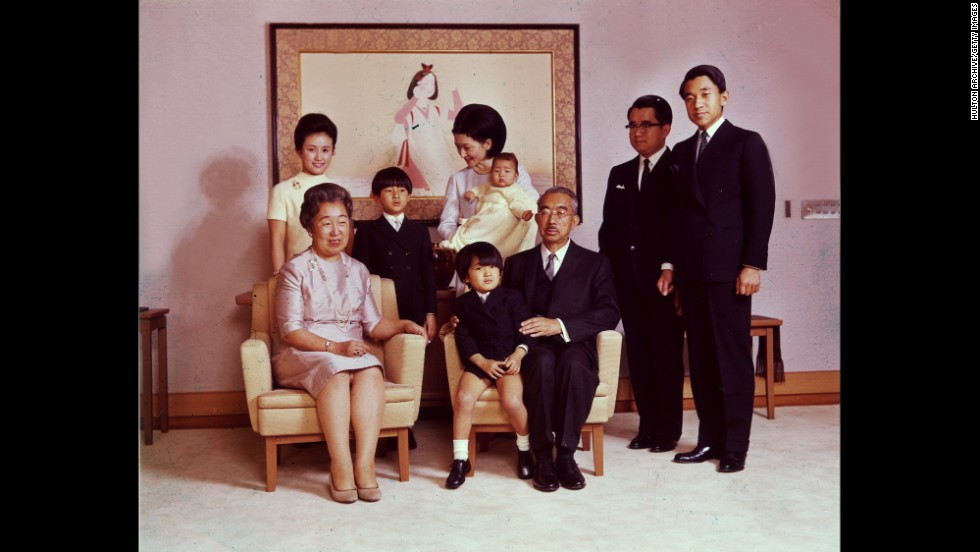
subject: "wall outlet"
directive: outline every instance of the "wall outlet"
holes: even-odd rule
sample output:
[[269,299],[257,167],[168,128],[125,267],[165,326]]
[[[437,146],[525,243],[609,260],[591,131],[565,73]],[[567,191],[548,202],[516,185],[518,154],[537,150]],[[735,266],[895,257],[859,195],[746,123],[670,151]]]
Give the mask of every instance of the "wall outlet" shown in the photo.
[[841,200],[803,200],[801,204],[801,219],[841,219]]

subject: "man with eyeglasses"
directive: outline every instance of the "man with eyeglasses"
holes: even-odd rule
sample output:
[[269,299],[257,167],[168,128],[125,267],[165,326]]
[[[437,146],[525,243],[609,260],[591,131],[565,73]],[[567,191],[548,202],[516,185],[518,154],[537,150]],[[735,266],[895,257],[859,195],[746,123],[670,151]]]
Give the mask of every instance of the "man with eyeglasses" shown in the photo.
[[605,256],[577,245],[568,237],[580,220],[575,192],[563,187],[551,187],[538,199],[536,219],[542,242],[539,246],[516,254],[506,260],[502,285],[522,292],[534,316],[521,324],[520,333],[537,338],[537,344],[523,360],[521,372],[524,379],[524,401],[528,411],[530,443],[535,459],[533,484],[535,489],[546,492],[555,491],[560,486],[574,490],[583,488],[586,482],[573,458],[599,382],[596,337],[600,331],[616,329],[620,316],[611,266]]
[[[684,332],[682,321],[675,310],[671,284],[673,266],[669,261],[668,248],[673,229],[673,191],[678,170],[673,153],[666,145],[672,122],[672,111],[668,102],[657,95],[645,95],[636,99],[628,110],[626,127],[631,145],[638,155],[629,161],[613,167],[609,174],[603,209],[603,219],[598,233],[599,251],[609,257],[614,274],[624,327],[630,380],[639,417],[638,433],[627,446],[631,449],[644,449],[657,453],[674,450],[682,431],[684,370],[683,361]],[[660,291],[657,284],[662,274],[667,288]]]

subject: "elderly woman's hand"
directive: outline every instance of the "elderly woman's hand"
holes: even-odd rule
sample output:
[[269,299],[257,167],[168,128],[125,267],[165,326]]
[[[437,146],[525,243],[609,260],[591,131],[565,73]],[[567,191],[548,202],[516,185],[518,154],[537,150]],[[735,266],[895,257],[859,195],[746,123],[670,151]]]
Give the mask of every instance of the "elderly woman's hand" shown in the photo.
[[362,341],[354,340],[345,342],[337,343],[339,349],[337,353],[343,356],[352,357],[357,357],[362,356],[368,351],[366,346]]

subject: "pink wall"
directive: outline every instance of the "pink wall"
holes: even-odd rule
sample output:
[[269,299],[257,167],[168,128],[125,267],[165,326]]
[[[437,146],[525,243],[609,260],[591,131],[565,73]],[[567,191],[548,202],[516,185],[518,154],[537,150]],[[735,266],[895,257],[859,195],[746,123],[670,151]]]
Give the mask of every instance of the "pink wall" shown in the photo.
[[[712,0],[523,2],[503,0],[482,4],[461,2],[348,0],[330,2],[294,1],[141,0],[140,5],[140,249],[139,304],[170,307],[170,390],[176,393],[243,390],[238,349],[249,328],[249,310],[234,305],[234,296],[270,274],[265,214],[271,172],[267,26],[269,22],[418,23],[580,23],[582,166],[585,222],[572,235],[577,242],[594,249],[608,169],[634,155],[624,129],[626,109],[635,97],[652,92],[669,99],[676,116],[669,146],[694,133],[676,91],[686,70],[702,62],[717,65],[725,72],[731,93],[725,116],[736,124],[760,132],[771,150],[777,186],[777,213],[770,246],[770,262],[754,311],[784,318],[783,349],[787,371],[838,370],[840,359],[840,220],[800,220],[800,200],[840,198],[840,9],[838,0],[716,2]],[[792,200],[792,218],[783,217],[783,201]]]

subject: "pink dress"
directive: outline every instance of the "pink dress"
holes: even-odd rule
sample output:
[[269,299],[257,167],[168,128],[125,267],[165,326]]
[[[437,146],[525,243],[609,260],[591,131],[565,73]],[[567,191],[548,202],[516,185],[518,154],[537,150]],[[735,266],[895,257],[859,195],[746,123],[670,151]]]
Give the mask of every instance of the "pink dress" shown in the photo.
[[[365,265],[342,252],[340,261],[330,262],[317,257],[310,247],[285,263],[280,270],[276,293],[276,316],[282,337],[298,329],[305,329],[327,340],[338,342],[363,339],[363,333],[374,328],[382,316],[370,290],[370,275]],[[381,365],[380,359],[369,353],[359,357],[348,357],[323,351],[300,351],[283,341],[274,343],[272,362],[275,379],[281,387],[306,389],[313,397],[317,396],[332,376],[339,372]],[[343,329],[339,323],[348,304],[353,306],[349,328]],[[323,274],[311,263],[315,260]]]

